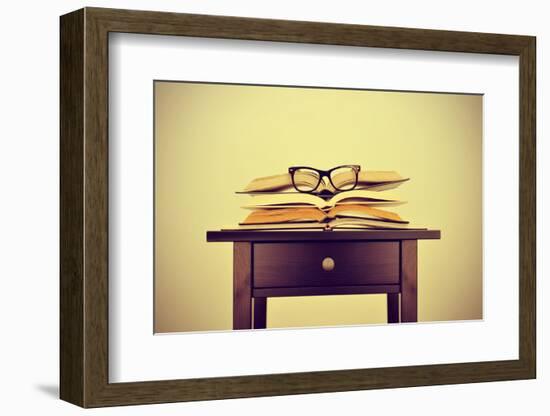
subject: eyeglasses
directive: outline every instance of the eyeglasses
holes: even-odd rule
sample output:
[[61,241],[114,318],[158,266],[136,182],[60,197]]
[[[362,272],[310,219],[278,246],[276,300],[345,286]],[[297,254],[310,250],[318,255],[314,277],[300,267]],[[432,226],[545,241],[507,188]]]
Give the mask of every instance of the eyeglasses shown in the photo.
[[297,166],[289,167],[288,171],[291,175],[293,186],[297,191],[307,193],[314,192],[319,186],[323,177],[328,177],[331,185],[338,191],[348,191],[353,189],[357,186],[360,167],[359,165],[342,165],[333,168],[327,171],[305,166]]

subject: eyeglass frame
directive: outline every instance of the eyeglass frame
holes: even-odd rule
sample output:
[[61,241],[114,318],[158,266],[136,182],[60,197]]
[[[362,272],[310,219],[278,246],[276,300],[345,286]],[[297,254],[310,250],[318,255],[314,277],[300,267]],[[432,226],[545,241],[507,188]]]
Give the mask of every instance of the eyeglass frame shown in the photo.
[[[350,189],[346,189],[345,191],[354,190],[358,183],[358,176],[361,169],[360,165],[340,165],[327,170],[322,170],[318,169],[308,166],[292,166],[288,168],[288,171],[291,176],[292,183],[294,187],[298,192],[305,193],[311,193],[315,191],[319,186],[321,182],[324,177],[328,177],[329,181],[334,188],[339,191],[344,191],[340,188],[336,187],[332,180],[330,175],[332,171],[343,168],[351,168],[355,172],[356,176],[356,180],[354,186]],[[312,190],[306,191],[300,190],[297,186],[295,182],[294,177],[295,172],[300,169],[308,169],[317,172],[319,176],[319,180],[316,186]]]

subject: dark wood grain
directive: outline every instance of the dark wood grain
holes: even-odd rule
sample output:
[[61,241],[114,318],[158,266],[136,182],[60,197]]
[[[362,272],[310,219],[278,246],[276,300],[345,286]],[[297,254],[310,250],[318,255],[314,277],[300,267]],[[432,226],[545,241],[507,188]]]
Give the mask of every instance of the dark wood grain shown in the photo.
[[252,244],[247,242],[234,242],[233,269],[233,329],[237,330],[242,329],[252,329],[252,279],[251,275],[252,267]]
[[400,310],[401,316],[400,318],[401,322],[417,322],[417,240],[406,240],[401,242],[401,298]]
[[142,403],[160,403],[180,401],[215,400],[219,399],[314,393],[354,391],[368,389],[397,388],[418,386],[497,381],[525,379],[527,374],[518,360],[467,363],[409,366],[295,373],[273,374],[233,377],[226,377],[180,380],[154,381],[110,384],[103,392],[95,406],[103,406],[124,405]]
[[267,308],[267,297],[260,297],[254,296],[254,300],[253,302],[254,306],[253,323],[253,329],[259,329],[266,328]]
[[92,406],[98,399],[108,384],[109,362],[108,326],[109,292],[109,252],[108,237],[109,233],[108,190],[108,152],[109,148],[108,131],[108,33],[102,29],[100,21],[94,19],[92,14],[85,8],[85,58],[84,77],[85,77],[83,110],[85,119],[84,138],[84,157],[85,161],[84,180],[85,191],[83,208],[84,212],[85,253],[84,258],[84,289],[85,337],[84,350],[87,369],[84,380],[85,398],[85,407]]
[[371,285],[355,286],[350,285],[346,286],[332,286],[328,287],[322,286],[315,286],[309,287],[305,286],[299,287],[253,288],[253,296],[270,297],[310,296],[346,295],[353,294],[365,294],[388,293],[398,293],[400,289],[400,285]]
[[61,19],[60,26],[60,150],[60,329],[60,399],[84,406],[84,379],[86,371],[84,359],[84,330],[85,320],[83,307],[84,299],[84,263],[84,213],[82,209],[84,198],[84,169],[83,146],[84,116],[83,110],[84,96],[84,14],[81,10]]
[[520,159],[519,198],[519,273],[519,336],[520,340],[519,351],[520,360],[526,368],[527,377],[536,378],[536,41],[533,36],[520,53],[520,104],[519,108],[520,120],[520,141],[519,145]]
[[[375,241],[367,242],[357,241],[351,242],[265,243],[254,243],[254,287],[278,287],[352,285],[381,284],[399,284],[399,242],[390,241],[379,242]],[[327,258],[332,259],[335,265],[333,270],[325,271],[322,266],[322,261]]]
[[387,307],[388,323],[399,323],[399,293],[387,293]]
[[[78,218],[80,223],[73,222],[69,229],[61,232],[61,321],[67,323],[60,329],[61,345],[71,345],[71,349],[61,348],[62,360],[68,364],[61,365],[62,377],[60,393],[63,399],[84,407],[93,407],[108,384],[108,136],[107,132],[108,80],[108,59],[107,41],[108,33],[100,29],[88,10],[84,9],[61,17],[61,95],[68,97],[61,99],[61,172],[62,180],[78,185],[67,185],[62,192],[61,218]],[[63,368],[73,367],[74,374],[69,377],[63,375]],[[68,259],[64,253],[81,251],[77,258]]]
[[310,241],[314,239],[318,241],[353,241],[362,240],[366,241],[379,240],[426,239],[441,239],[441,232],[438,230],[387,230],[345,231],[341,230],[335,231],[258,231],[239,230],[235,231],[207,231],[206,238],[208,242],[228,242],[239,241],[262,242],[299,241]]
[[[61,394],[63,399],[84,407],[153,403],[291,394],[328,392],[532,378],[536,375],[535,289],[536,207],[535,170],[535,71],[535,38],[526,36],[457,32],[226,17],[138,11],[87,8],[61,17],[61,228],[60,232]],[[108,191],[108,35],[110,31],[121,32],[306,43],[514,55],[520,57],[520,180],[519,359],[502,361],[280,374],[124,383],[108,383],[108,221],[107,199]],[[341,240],[342,236],[333,231],[319,238]],[[369,237],[349,234],[348,239],[367,239]],[[267,241],[277,241],[279,234],[273,233]],[[209,233],[209,242],[222,236]],[[232,238],[218,241],[240,241]],[[244,234],[233,234],[237,239]]]
[[298,21],[188,14],[94,8],[86,8],[87,14],[100,23],[104,30],[114,32],[137,33],[147,33],[199,37],[319,44],[425,50],[514,55],[519,55],[532,38],[527,36],[466,32],[390,27]]

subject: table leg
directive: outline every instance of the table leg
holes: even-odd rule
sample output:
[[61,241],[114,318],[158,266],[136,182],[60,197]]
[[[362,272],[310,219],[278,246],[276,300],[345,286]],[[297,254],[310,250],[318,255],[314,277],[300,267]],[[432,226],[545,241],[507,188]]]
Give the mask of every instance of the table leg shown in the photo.
[[249,242],[234,242],[233,269],[233,330],[252,329],[252,318],[251,320],[252,304],[251,275],[252,265],[252,244]]
[[388,323],[399,323],[399,293],[387,293],[387,305]]
[[266,329],[266,319],[267,301],[267,297],[254,297],[254,306],[253,325],[254,329]]
[[401,243],[401,322],[417,322],[417,240],[402,240]]

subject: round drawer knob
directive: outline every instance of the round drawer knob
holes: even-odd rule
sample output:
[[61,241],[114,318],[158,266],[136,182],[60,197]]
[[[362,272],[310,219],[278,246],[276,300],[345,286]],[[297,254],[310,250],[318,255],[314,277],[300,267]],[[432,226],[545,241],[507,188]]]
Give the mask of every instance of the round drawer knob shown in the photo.
[[331,271],[334,269],[335,265],[335,264],[334,260],[331,257],[327,257],[323,259],[322,263],[322,267],[324,271]]

